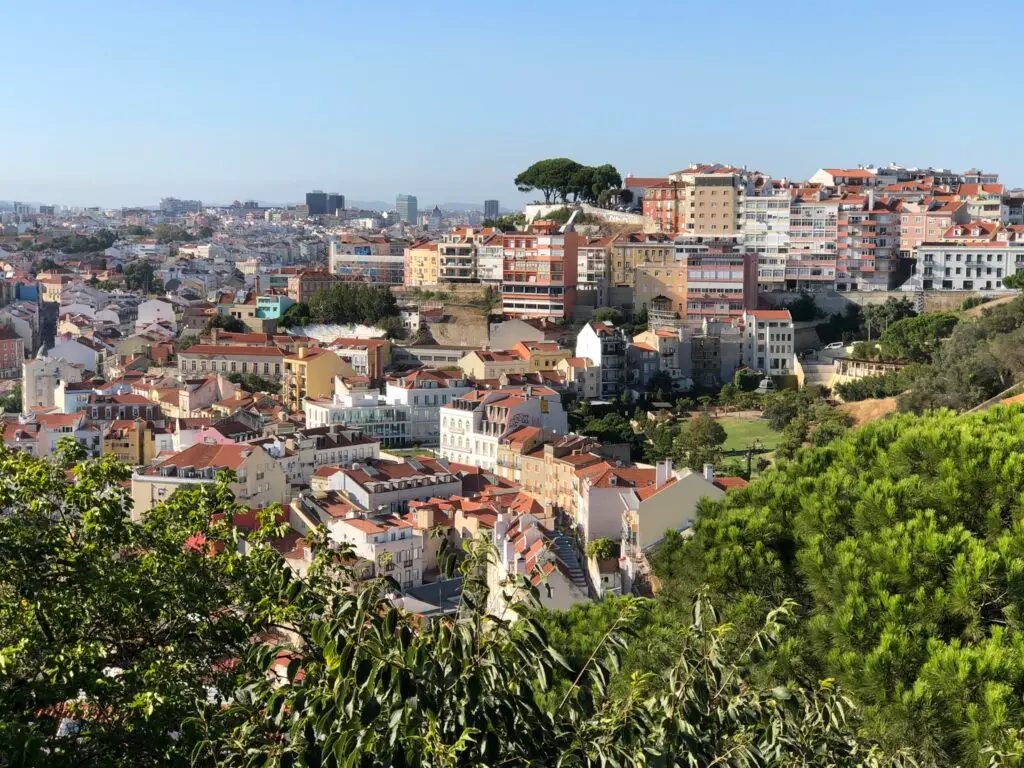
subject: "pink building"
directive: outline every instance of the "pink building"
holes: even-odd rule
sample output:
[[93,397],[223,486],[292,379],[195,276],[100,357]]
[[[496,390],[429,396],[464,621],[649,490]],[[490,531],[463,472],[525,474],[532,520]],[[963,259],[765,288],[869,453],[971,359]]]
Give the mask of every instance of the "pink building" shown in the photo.
[[686,256],[687,277],[686,318],[741,316],[745,311],[757,307],[757,254],[752,252],[738,252],[726,246],[713,246],[705,253],[693,253]]
[[502,294],[504,315],[515,318],[544,318],[563,320],[572,318],[576,297],[579,235],[574,232],[560,233],[557,223],[547,220],[536,220],[528,233],[507,233],[502,237],[503,253]]

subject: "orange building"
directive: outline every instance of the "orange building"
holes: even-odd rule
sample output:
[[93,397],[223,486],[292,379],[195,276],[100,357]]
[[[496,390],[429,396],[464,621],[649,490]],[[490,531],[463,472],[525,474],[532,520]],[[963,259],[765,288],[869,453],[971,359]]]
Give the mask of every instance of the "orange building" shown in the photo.
[[504,315],[514,318],[547,318],[555,320],[571,319],[575,304],[577,279],[579,236],[574,232],[561,233],[557,224],[549,220],[535,220],[529,233],[506,233],[502,238],[503,252],[503,277],[502,294]]

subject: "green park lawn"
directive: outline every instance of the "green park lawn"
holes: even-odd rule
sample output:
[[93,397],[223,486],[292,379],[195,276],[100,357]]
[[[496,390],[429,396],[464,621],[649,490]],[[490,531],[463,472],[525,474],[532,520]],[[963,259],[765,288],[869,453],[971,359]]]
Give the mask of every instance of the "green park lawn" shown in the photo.
[[738,450],[743,450],[752,444],[754,440],[759,440],[765,450],[771,451],[776,448],[782,437],[781,433],[771,429],[766,420],[759,418],[724,416],[717,419],[725,429],[727,436],[723,449],[727,451]]

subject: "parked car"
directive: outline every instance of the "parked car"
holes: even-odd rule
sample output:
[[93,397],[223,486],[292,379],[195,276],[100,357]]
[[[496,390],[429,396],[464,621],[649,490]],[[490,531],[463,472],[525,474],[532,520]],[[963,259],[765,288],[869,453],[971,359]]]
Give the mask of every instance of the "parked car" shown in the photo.
[[826,350],[840,350],[845,348],[846,344],[843,342],[833,342],[828,344],[823,348]]

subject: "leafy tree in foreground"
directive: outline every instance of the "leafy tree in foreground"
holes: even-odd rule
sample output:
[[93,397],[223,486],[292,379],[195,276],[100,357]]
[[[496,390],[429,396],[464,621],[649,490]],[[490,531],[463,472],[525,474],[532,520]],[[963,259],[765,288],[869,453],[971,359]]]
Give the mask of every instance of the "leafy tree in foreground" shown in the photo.
[[[633,675],[618,693],[609,687],[644,603],[632,600],[617,601],[591,651],[582,661],[568,661],[548,642],[536,602],[539,588],[523,576],[505,587],[523,597],[515,611],[485,614],[486,585],[478,568],[492,551],[482,540],[469,545],[463,562],[464,594],[457,614],[424,624],[392,606],[384,580],[354,590],[342,560],[317,530],[309,534],[315,562],[299,580],[269,543],[283,531],[266,515],[261,529],[246,534],[245,556],[226,475],[206,486],[180,490],[136,524],[129,520],[128,469],[110,458],[82,463],[82,449],[68,440],[51,462],[0,449],[0,505],[0,752],[4,765],[97,766],[233,765],[378,766],[802,766],[882,764],[871,746],[853,735],[850,705],[830,682],[765,689],[752,685],[746,673],[754,660],[779,642],[792,606],[784,605],[746,636],[737,636],[698,595],[667,672]],[[75,484],[68,485],[65,472],[73,466]]]
[[680,594],[707,583],[716,604],[727,607],[725,618],[740,628],[756,627],[780,601],[791,599],[801,606],[794,635],[767,654],[755,678],[786,680],[799,671],[836,679],[863,709],[866,732],[891,750],[907,749],[926,765],[1021,765],[1024,748],[1024,633],[1020,624],[1024,599],[1024,467],[1024,408],[1000,407],[979,415],[957,416],[947,411],[922,418],[905,416],[869,424],[822,449],[803,450],[748,487],[705,509],[687,546],[662,547],[654,570]]

